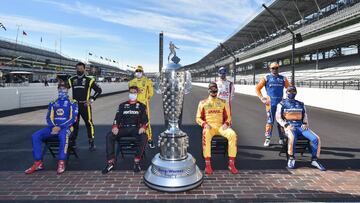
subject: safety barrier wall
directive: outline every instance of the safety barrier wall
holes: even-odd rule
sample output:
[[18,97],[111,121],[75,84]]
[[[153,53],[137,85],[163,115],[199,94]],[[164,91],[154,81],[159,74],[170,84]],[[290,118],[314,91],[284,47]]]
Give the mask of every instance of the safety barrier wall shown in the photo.
[[[310,106],[326,109],[347,113],[355,114],[360,116],[360,110],[358,102],[360,101],[360,91],[356,90],[329,89],[309,88],[298,88],[298,94],[296,98],[301,101],[305,103],[305,105]],[[238,93],[254,96],[257,96],[255,92],[255,85],[235,85],[235,92]],[[204,87],[208,87],[208,83],[193,83],[193,85]],[[262,92],[265,97],[266,93],[263,88]]]
[[[35,107],[47,105],[50,101],[54,100],[57,96],[57,87],[53,85],[46,87],[42,84],[30,84],[30,86],[24,87],[12,87],[0,88],[0,111],[16,109],[21,108]],[[107,94],[117,92],[124,91],[128,89],[127,82],[121,83],[99,83],[102,89],[102,94]]]

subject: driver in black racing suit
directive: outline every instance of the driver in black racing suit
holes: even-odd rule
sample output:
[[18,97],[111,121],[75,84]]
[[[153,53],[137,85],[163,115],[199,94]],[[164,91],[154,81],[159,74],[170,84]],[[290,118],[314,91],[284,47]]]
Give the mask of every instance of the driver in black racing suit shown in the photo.
[[107,165],[102,171],[103,174],[106,174],[114,168],[116,160],[115,151],[115,142],[123,136],[129,137],[133,136],[136,137],[138,143],[134,160],[134,172],[139,172],[141,169],[140,165],[140,161],[142,156],[147,139],[146,130],[148,126],[148,118],[146,108],[146,106],[137,100],[137,96],[139,89],[135,86],[131,86],[129,89],[129,100],[120,104],[113,123],[112,131],[107,134],[106,139],[106,143]]

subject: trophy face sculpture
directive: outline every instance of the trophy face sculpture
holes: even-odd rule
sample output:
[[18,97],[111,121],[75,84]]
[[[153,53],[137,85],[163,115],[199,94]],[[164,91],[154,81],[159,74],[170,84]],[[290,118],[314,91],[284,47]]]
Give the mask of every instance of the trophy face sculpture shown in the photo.
[[158,144],[160,148],[160,153],[156,154],[152,160],[152,164],[148,169],[144,176],[144,182],[149,187],[157,190],[169,192],[177,192],[189,190],[199,186],[202,182],[203,176],[191,154],[187,153],[187,148],[189,145],[188,135],[179,128],[179,119],[182,113],[182,107],[184,98],[184,94],[190,93],[191,85],[191,73],[179,70],[178,69],[182,66],[175,63],[169,63],[164,70],[159,76],[155,85],[156,92],[162,94],[164,114],[165,120],[167,124],[167,129],[159,135],[159,140]]

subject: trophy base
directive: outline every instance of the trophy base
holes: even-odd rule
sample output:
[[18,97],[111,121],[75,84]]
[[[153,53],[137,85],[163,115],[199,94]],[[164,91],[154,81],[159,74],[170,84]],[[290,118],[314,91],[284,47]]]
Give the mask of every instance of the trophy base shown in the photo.
[[161,191],[170,192],[178,192],[190,190],[199,186],[202,182],[203,178],[203,174],[195,163],[195,160],[189,152],[186,159],[178,161],[174,161],[164,160],[160,158],[160,154],[158,152],[152,160],[152,165],[149,167],[144,176],[144,181],[147,186],[153,189]]

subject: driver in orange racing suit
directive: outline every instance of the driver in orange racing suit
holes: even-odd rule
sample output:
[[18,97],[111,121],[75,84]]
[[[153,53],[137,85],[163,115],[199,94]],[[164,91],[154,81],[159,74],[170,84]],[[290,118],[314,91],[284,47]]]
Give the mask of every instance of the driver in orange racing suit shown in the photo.
[[206,163],[205,172],[207,174],[212,174],[213,170],[211,166],[211,141],[214,135],[219,135],[225,137],[228,141],[228,150],[229,160],[228,167],[231,173],[235,174],[239,173],[235,166],[235,160],[237,152],[237,136],[233,129],[229,127],[231,122],[230,108],[226,101],[221,99],[217,98],[218,88],[216,83],[210,82],[208,91],[210,95],[207,99],[200,101],[197,112],[196,117],[196,121],[203,129],[202,141],[203,149],[203,155],[205,159],[205,165]]

